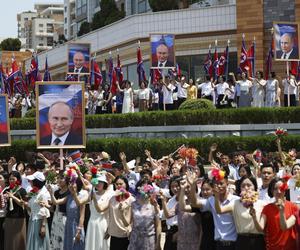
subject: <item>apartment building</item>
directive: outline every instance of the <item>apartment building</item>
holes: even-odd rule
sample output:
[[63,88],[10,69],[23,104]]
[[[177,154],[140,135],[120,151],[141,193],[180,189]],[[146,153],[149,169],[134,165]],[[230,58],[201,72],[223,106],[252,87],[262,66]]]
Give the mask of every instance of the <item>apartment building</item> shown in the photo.
[[40,51],[47,49],[51,49],[58,40],[63,33],[64,18],[63,13],[64,13],[63,4],[34,4],[34,11],[27,11],[17,14],[18,26],[18,37],[21,41],[25,41],[22,45],[22,49],[30,49]]

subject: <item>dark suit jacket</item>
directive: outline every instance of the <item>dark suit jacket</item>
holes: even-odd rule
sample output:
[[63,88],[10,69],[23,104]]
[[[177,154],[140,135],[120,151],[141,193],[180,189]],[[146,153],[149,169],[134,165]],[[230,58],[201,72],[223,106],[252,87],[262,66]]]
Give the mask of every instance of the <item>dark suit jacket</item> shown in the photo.
[[[66,139],[64,145],[82,145],[83,143],[83,139],[82,137],[77,135],[78,134],[70,133],[69,134]],[[40,140],[40,145],[51,145],[52,137],[52,135],[50,135],[46,137],[42,137]]]
[[[298,49],[294,47],[292,52],[289,57],[289,58],[286,59],[298,59],[299,57],[299,53]],[[280,50],[281,51],[276,51],[276,57],[277,59],[281,59],[281,58],[283,54],[284,53]]]
[[[174,62],[168,61],[166,61],[165,67],[175,67]],[[154,62],[153,68],[154,67],[158,67],[156,66],[160,64],[158,62]]]
[[[83,66],[80,72],[81,73],[89,73],[89,71],[87,67]],[[75,68],[74,69],[74,65],[73,67],[69,67],[69,73],[73,73]]]

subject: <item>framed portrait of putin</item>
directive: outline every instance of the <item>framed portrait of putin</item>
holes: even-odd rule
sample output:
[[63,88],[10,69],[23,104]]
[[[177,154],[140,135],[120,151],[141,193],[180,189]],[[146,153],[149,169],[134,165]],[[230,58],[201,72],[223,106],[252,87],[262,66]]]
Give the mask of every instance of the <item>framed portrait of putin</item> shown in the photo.
[[69,44],[68,45],[68,66],[67,64],[68,70],[67,74],[73,74],[82,75],[89,74],[90,72],[90,43],[71,43]]
[[175,35],[173,34],[150,34],[151,59],[151,68],[173,68],[176,66],[175,57]]
[[37,106],[36,109],[36,125],[37,129],[36,132],[37,148],[85,148],[86,144],[85,127],[84,96],[84,82],[37,82],[36,87]]
[[5,146],[10,146],[11,144],[10,128],[9,119],[8,102],[8,98],[6,94],[0,94],[0,147]]
[[275,60],[282,61],[297,61],[300,59],[299,52],[299,25],[298,23],[288,22],[274,22],[273,25],[273,29],[275,52]]

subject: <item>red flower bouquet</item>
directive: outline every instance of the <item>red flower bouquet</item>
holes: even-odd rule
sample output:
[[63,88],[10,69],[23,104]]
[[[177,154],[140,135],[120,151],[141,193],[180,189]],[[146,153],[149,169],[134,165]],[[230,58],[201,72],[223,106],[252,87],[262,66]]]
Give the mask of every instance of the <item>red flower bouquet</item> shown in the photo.
[[130,197],[130,195],[128,191],[123,188],[121,188],[117,190],[116,193],[116,200],[119,202],[123,201],[124,200],[125,200]]
[[288,135],[287,130],[286,130],[282,128],[278,127],[275,131],[274,133],[276,137],[281,138],[284,136]]

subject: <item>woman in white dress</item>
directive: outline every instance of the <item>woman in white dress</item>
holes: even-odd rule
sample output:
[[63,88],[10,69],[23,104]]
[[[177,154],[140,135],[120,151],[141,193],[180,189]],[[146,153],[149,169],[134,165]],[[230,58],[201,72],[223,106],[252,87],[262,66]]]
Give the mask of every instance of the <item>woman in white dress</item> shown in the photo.
[[252,106],[255,107],[264,107],[265,90],[264,89],[266,82],[263,78],[263,72],[261,71],[257,71],[256,74],[256,78],[253,78],[249,77],[249,78],[252,82],[252,99],[253,97]]
[[133,97],[133,92],[131,87],[131,83],[128,81],[126,81],[125,86],[126,87],[124,89],[121,89],[118,82],[117,85],[119,91],[124,93],[122,109],[122,113],[132,113],[134,112]]
[[110,246],[110,239],[105,237],[106,232],[108,227],[108,222],[109,212],[108,208],[110,199],[114,193],[107,189],[108,185],[107,180],[105,175],[99,175],[97,178],[98,183],[95,187],[95,190],[91,193],[91,197],[92,201],[90,205],[90,217],[87,230],[86,238],[86,242],[85,249],[88,250],[109,250]]
[[277,95],[279,86],[279,83],[277,79],[275,79],[276,75],[275,72],[270,72],[269,77],[266,83],[266,99],[265,106],[268,107],[273,107],[277,106],[276,103],[277,99]]

